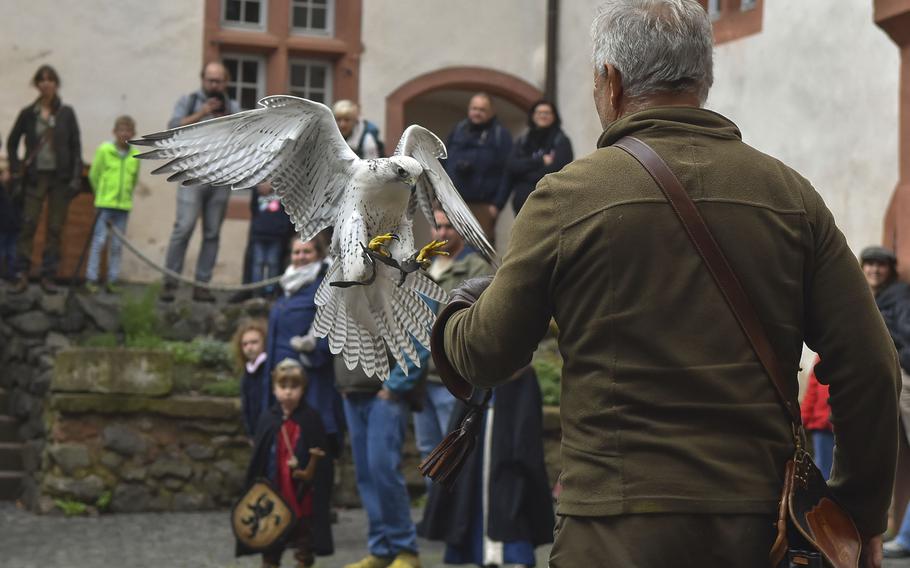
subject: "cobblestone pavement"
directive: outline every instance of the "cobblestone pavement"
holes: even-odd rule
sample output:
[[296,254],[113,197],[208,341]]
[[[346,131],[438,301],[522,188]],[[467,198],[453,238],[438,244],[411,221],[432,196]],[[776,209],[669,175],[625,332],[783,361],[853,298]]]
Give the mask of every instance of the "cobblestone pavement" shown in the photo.
[[[90,518],[66,518],[58,516],[39,516],[18,510],[9,503],[0,503],[0,568],[260,568],[259,557],[233,558],[233,538],[228,521],[228,512],[119,514]],[[338,523],[333,526],[336,551],[334,556],[317,559],[316,568],[336,568],[358,560],[366,554],[366,518],[361,510],[340,511]],[[420,539],[419,546],[422,565],[426,568],[442,567],[443,544]],[[539,566],[545,566],[549,547],[540,547],[537,556]],[[293,560],[288,552],[282,566],[294,566]],[[413,514],[416,519],[419,513],[415,510]]]
[[[260,566],[258,557],[235,559],[233,555],[233,539],[228,522],[228,512],[120,514],[89,518],[66,518],[58,516],[39,516],[18,510],[10,503],[0,503],[0,567],[7,568],[256,568]],[[366,518],[361,510],[340,511],[338,522],[334,527],[336,550],[335,556],[317,559],[317,568],[336,568],[357,560],[365,554]],[[420,539],[419,547],[424,568],[442,568],[442,544]],[[884,568],[910,568],[910,559],[884,561]],[[549,547],[540,547],[537,551],[538,566],[545,566]],[[283,566],[293,566],[292,559],[288,553]]]

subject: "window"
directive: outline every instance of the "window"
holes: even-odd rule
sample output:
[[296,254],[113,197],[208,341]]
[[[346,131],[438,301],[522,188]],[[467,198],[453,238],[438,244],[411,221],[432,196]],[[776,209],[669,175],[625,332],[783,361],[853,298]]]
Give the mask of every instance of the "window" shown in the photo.
[[225,27],[235,27],[259,29],[265,30],[265,26],[267,11],[267,0],[222,0],[222,22]]
[[720,18],[721,5],[721,0],[708,0],[707,10],[710,18],[713,22]]
[[242,109],[246,110],[255,108],[258,100],[264,96],[265,92],[264,78],[265,62],[265,57],[235,54],[223,54],[223,61],[231,76],[231,80],[228,84],[227,92],[230,97],[238,102]]
[[332,82],[332,68],[330,64],[324,61],[308,60],[294,60],[290,62],[289,83],[289,94],[305,98],[325,104],[329,104],[332,100],[331,86]]
[[291,7],[291,23],[293,31],[298,33],[324,35],[332,35],[334,28],[334,0],[292,0]]
[[741,10],[744,11],[751,10],[755,8],[757,4],[757,0],[741,0]]

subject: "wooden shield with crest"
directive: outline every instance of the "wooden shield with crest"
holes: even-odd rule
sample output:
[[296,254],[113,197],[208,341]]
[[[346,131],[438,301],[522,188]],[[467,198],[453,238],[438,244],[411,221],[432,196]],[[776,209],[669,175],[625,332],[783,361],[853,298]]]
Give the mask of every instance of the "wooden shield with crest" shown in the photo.
[[296,522],[296,515],[285,501],[267,480],[259,478],[232,508],[232,528],[237,540],[252,551],[264,551],[269,549],[286,536]]

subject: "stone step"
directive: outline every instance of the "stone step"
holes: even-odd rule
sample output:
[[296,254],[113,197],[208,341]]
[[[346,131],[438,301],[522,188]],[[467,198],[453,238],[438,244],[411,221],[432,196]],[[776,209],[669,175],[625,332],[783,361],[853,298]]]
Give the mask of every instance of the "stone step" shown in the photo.
[[23,454],[24,444],[15,442],[2,442],[0,445],[0,471],[21,471],[23,468]]
[[0,471],[0,501],[15,501],[21,496],[24,473],[19,471]]
[[17,432],[19,427],[19,421],[13,417],[8,415],[0,414],[0,443],[7,442],[14,442],[18,441],[18,436]]

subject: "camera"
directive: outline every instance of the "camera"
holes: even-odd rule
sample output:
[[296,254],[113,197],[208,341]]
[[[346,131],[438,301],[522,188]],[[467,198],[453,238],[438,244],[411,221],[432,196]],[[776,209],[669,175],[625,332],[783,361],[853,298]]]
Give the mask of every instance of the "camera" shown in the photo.
[[214,91],[216,92],[207,92],[206,95],[209,98],[214,98],[220,100],[220,107],[215,112],[224,112],[226,109],[226,95],[222,92]]

